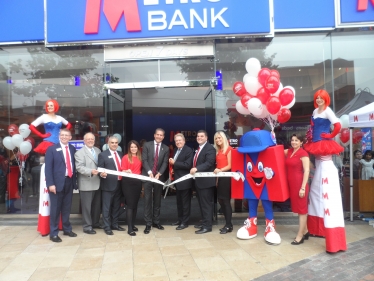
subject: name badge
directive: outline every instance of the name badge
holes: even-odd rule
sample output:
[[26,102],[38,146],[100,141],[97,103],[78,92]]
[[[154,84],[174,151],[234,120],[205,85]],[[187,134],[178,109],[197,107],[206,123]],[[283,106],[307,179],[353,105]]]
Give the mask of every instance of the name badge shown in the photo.
[[56,151],[61,151],[62,149],[61,148],[57,148]]
[[108,156],[108,158],[114,158],[112,156]]

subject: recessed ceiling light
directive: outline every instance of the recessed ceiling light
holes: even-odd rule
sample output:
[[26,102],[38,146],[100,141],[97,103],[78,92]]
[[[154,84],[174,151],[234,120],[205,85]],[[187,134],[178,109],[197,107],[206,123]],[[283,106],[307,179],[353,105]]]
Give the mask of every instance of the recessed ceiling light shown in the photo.
[[301,69],[298,70],[301,71]]

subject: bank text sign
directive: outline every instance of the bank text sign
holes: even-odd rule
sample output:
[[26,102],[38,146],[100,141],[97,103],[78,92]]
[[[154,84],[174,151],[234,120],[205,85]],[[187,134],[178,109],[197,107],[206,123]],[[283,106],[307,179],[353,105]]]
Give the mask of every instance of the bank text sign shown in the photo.
[[46,0],[47,43],[93,42],[167,38],[249,35],[273,35],[273,0],[144,0],[66,0],[62,1]]

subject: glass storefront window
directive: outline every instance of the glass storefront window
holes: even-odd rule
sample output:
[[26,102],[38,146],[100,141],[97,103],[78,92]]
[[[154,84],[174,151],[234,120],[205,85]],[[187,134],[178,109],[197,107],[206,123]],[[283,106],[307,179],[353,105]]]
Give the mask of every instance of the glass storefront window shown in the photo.
[[110,74],[110,79],[107,73],[106,79],[106,83],[122,83],[143,82],[147,82],[158,81],[158,61],[154,60],[155,61],[129,62],[123,62],[113,63],[107,64],[108,71]]
[[188,80],[211,80],[214,76],[214,65],[212,61],[213,60],[200,58],[198,59],[194,59],[168,60],[161,60],[160,65],[161,81],[171,81],[175,80],[179,81]]

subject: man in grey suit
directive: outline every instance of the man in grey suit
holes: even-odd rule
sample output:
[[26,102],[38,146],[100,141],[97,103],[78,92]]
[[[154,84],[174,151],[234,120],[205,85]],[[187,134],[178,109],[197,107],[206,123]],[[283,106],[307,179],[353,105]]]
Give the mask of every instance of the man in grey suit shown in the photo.
[[80,195],[82,212],[83,232],[89,234],[96,234],[96,231],[92,228],[101,228],[99,222],[101,210],[101,199],[100,180],[97,169],[98,157],[101,151],[98,148],[94,147],[95,137],[92,133],[86,133],[84,136],[84,142],[85,146],[83,148],[76,152],[75,156],[76,164],[76,168],[78,172],[78,187]]
[[[154,141],[151,141],[144,144],[142,152],[142,174],[159,180],[164,182],[163,174],[166,170],[168,166],[169,147],[162,143],[165,133],[164,129],[156,128],[154,136]],[[144,185],[144,218],[146,223],[146,227],[144,231],[145,234],[149,234],[152,226],[162,230],[165,228],[160,224],[160,211],[162,192],[162,185],[147,181]]]

